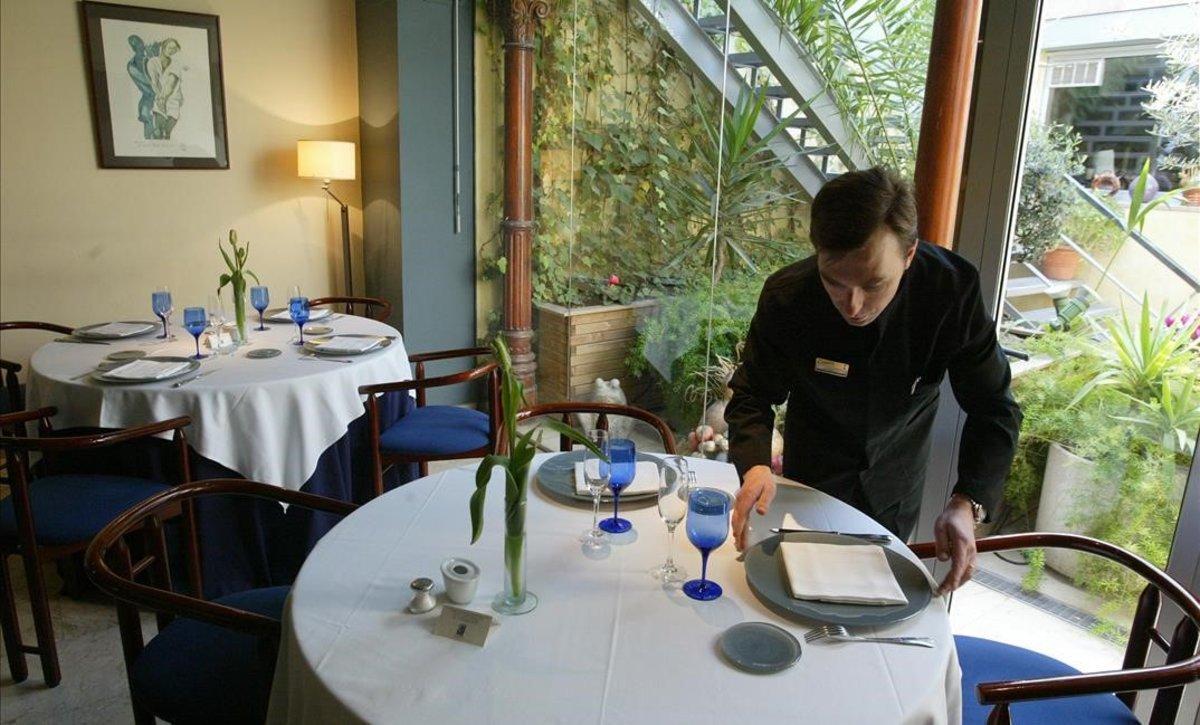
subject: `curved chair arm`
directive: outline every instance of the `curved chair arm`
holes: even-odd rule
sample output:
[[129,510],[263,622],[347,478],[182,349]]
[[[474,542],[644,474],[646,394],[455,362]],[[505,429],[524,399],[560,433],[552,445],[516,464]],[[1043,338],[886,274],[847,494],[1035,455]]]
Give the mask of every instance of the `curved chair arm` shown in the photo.
[[[1197,631],[1200,626],[1200,603],[1186,588],[1142,557],[1107,542],[1075,534],[1034,532],[986,537],[976,541],[979,553],[1028,548],[1064,548],[1093,554],[1115,562],[1135,572],[1174,602],[1186,615],[1175,630],[1168,654],[1168,665],[1047,678],[980,683],[976,689],[980,704],[999,706],[1003,714],[993,713],[992,720],[1007,722],[1007,705],[1012,702],[1079,695],[1155,690],[1185,685],[1200,680],[1200,654],[1195,654]],[[910,547],[919,558],[935,557],[935,543],[925,542]],[[1146,625],[1153,626],[1152,618]]]
[[[140,426],[79,436],[49,437],[32,438],[12,436],[0,436],[0,447],[28,450],[59,451],[105,446],[151,436],[174,430],[178,436],[183,436],[183,431],[191,422],[190,417],[183,416]],[[40,418],[49,417],[44,411],[54,411],[54,408],[44,408],[37,411],[29,411],[26,415],[41,414],[34,416]],[[9,424],[8,418],[17,418],[16,414],[9,416],[0,416],[0,427]]]
[[25,410],[4,414],[0,414],[0,429],[10,426],[40,419],[47,419],[57,414],[57,407],[49,406],[33,410]]
[[[578,401],[540,404],[528,407],[518,412],[516,417],[518,422],[536,417],[550,415],[561,415],[564,423],[570,424],[569,418],[571,414],[585,413],[598,414],[598,426],[607,430],[607,417],[613,415],[625,416],[645,422],[655,428],[659,434],[666,452],[672,455],[676,454],[674,434],[662,419],[646,410],[628,405],[598,402]],[[560,450],[569,450],[569,440],[564,437],[560,442]]]
[[344,304],[346,313],[353,314],[353,305],[358,304],[364,305],[369,315],[372,308],[378,308],[379,312],[371,317],[378,321],[386,321],[390,316],[392,309],[391,303],[383,299],[371,297],[343,296],[327,296],[309,300],[309,306],[314,307],[335,304]]
[[205,496],[218,495],[236,495],[256,497],[345,516],[357,509],[355,504],[251,481],[231,479],[214,479],[176,485],[131,507],[105,526],[94,538],[86,551],[86,566],[89,576],[99,589],[119,600],[128,602],[156,612],[182,615],[252,634],[278,636],[280,623],[269,617],[142,584],[120,575],[110,567],[108,560],[110,550],[145,520],[161,510]]
[[415,354],[409,357],[410,362],[417,363],[457,358],[460,357],[480,357],[492,355],[492,350],[487,347],[473,347],[460,349],[428,352]]
[[9,373],[19,373],[23,368],[21,364],[5,360],[0,359],[0,370]]
[[492,362],[467,371],[431,378],[375,384],[362,386],[358,389],[359,395],[373,395],[391,392],[413,390],[445,386],[472,381],[489,375],[499,367],[496,363]]
[[9,321],[5,322],[0,322],[0,331],[27,329],[25,330],[41,330],[69,335],[74,332],[74,328],[56,324],[36,321]]

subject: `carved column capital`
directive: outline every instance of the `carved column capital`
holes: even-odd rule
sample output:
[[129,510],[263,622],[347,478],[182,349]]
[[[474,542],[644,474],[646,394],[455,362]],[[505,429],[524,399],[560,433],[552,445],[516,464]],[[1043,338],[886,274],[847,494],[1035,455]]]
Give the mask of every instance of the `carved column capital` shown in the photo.
[[522,47],[533,48],[534,37],[538,23],[549,15],[550,7],[548,0],[509,0],[505,19],[506,31],[506,45],[514,45]]

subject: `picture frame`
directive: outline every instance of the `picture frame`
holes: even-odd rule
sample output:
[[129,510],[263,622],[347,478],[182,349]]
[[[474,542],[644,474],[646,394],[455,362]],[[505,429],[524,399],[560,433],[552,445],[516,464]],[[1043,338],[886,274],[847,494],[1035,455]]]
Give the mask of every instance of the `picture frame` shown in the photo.
[[229,169],[219,18],[214,15],[84,1],[81,8],[99,165],[103,168]]

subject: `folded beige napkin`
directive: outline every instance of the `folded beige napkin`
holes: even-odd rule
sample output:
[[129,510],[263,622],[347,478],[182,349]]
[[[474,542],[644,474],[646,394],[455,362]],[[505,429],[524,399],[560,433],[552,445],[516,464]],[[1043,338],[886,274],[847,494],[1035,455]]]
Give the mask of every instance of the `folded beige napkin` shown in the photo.
[[339,352],[365,352],[373,349],[382,344],[384,337],[358,337],[336,336],[311,343],[324,351]]
[[105,377],[120,379],[141,380],[150,378],[157,379],[162,379],[181,372],[190,365],[186,362],[167,362],[147,360],[137,360],[113,369],[104,374]]
[[[792,596],[799,599],[870,605],[902,605],[908,602],[888,564],[883,547],[871,544],[847,545],[784,541],[779,548]],[[784,528],[802,528],[791,515],[786,514],[783,523]]]
[[155,328],[155,326],[147,323],[134,323],[115,322],[106,324],[87,330],[82,333],[86,336],[125,337],[143,333]]
[[[276,322],[292,322],[289,309],[286,307],[266,315],[266,319]],[[310,309],[309,322],[322,319],[328,316],[333,312],[329,307],[320,307],[318,308]]]
[[[639,461],[636,465],[635,479],[622,491],[622,496],[653,492],[657,492],[659,484],[659,473],[657,464],[650,461]],[[586,496],[590,495],[584,475],[584,462],[577,462],[574,467],[575,477],[575,486],[577,494]],[[606,488],[602,495],[606,497],[612,497],[611,489]]]

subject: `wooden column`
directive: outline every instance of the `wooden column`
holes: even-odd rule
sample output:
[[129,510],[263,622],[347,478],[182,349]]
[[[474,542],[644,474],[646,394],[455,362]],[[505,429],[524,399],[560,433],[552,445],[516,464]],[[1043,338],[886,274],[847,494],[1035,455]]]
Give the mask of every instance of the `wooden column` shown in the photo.
[[505,281],[502,335],[511,352],[515,372],[522,378],[529,403],[536,402],[536,363],[532,345],[532,311],[531,258],[534,227],[532,153],[534,38],[538,22],[549,15],[548,0],[510,0],[506,12],[504,58],[505,96],[504,217],[502,227],[507,267]]
[[924,103],[914,178],[919,219],[919,233],[923,239],[947,248],[953,245],[958,210],[977,45],[982,11],[982,0],[938,0],[935,11]]

